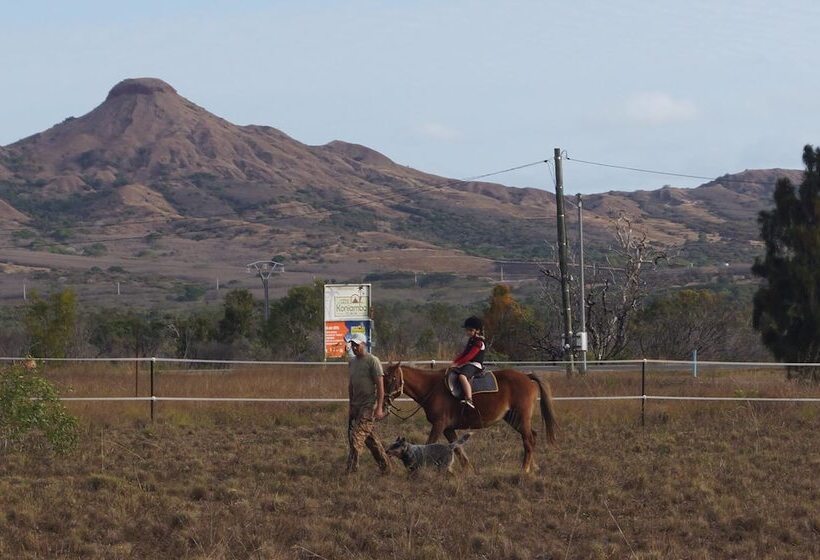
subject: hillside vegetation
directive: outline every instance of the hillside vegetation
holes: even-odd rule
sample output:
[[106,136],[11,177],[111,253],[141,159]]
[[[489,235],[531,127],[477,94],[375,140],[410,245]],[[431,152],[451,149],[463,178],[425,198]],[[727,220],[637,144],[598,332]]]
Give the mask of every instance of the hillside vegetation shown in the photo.
[[[488,275],[498,273],[498,260],[548,261],[555,234],[554,195],[545,191],[439,177],[398,164],[369,147],[338,141],[310,147],[269,126],[236,126],[179,95],[171,85],[154,78],[127,79],[113,87],[104,102],[82,117],[71,117],[49,129],[0,149],[0,212],[6,225],[0,233],[0,261],[6,264],[0,279],[0,298],[19,294],[22,281],[44,288],[50,276],[65,277],[64,284],[88,287],[90,280],[77,277],[96,265],[103,272],[96,282],[117,280],[105,271],[112,266],[143,273],[128,278],[140,291],[156,299],[157,285],[177,281],[214,282],[215,278],[240,282],[244,264],[277,254],[295,274],[282,277],[291,286],[318,273],[327,277],[356,278],[387,270]],[[663,188],[655,191],[611,192],[587,197],[585,219],[586,248],[590,261],[602,263],[612,240],[612,221],[622,214],[684,265],[709,266],[726,263],[749,263],[761,252],[754,221],[758,212],[771,206],[771,193],[778,177],[800,178],[796,170],[749,170],[724,176],[695,189]]]

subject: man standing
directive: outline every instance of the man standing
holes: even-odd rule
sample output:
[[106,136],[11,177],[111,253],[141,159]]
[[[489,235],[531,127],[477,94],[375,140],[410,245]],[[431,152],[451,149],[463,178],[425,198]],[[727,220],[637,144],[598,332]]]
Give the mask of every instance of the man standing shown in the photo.
[[375,434],[375,422],[387,416],[384,410],[384,380],[382,367],[379,359],[367,351],[366,337],[360,333],[355,333],[348,338],[353,355],[349,362],[349,404],[348,433],[349,453],[347,463],[347,473],[353,472],[358,469],[359,456],[365,444],[370,450],[383,474],[389,472],[389,464],[384,448]]

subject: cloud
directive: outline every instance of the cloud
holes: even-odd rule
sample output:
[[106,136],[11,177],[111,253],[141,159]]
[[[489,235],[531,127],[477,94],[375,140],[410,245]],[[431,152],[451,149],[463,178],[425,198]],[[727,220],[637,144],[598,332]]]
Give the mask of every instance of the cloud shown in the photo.
[[674,123],[691,121],[698,117],[699,111],[693,102],[683,99],[677,99],[663,92],[639,92],[630,96],[625,103],[625,115],[629,120],[643,125],[656,126]]
[[416,128],[417,133],[425,137],[441,141],[451,141],[456,140],[462,136],[460,132],[454,129],[438,123],[430,122],[419,124]]

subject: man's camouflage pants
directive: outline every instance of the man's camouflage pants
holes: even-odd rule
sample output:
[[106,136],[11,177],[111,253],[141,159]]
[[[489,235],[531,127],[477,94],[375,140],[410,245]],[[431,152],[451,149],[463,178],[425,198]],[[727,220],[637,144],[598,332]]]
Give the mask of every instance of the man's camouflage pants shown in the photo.
[[348,435],[349,451],[347,463],[347,473],[358,470],[359,457],[365,446],[370,450],[379,467],[382,472],[389,472],[388,458],[380,441],[375,435],[375,422],[372,409],[355,415],[351,414],[348,426]]

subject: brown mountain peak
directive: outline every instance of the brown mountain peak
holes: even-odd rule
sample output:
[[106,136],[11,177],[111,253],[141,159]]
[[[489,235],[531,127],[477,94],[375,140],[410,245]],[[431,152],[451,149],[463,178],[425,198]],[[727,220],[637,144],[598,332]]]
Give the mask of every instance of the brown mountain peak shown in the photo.
[[119,96],[134,95],[152,95],[160,93],[166,93],[177,94],[176,90],[169,84],[157,78],[134,78],[123,80],[114,86],[110,91],[106,99],[109,100]]

